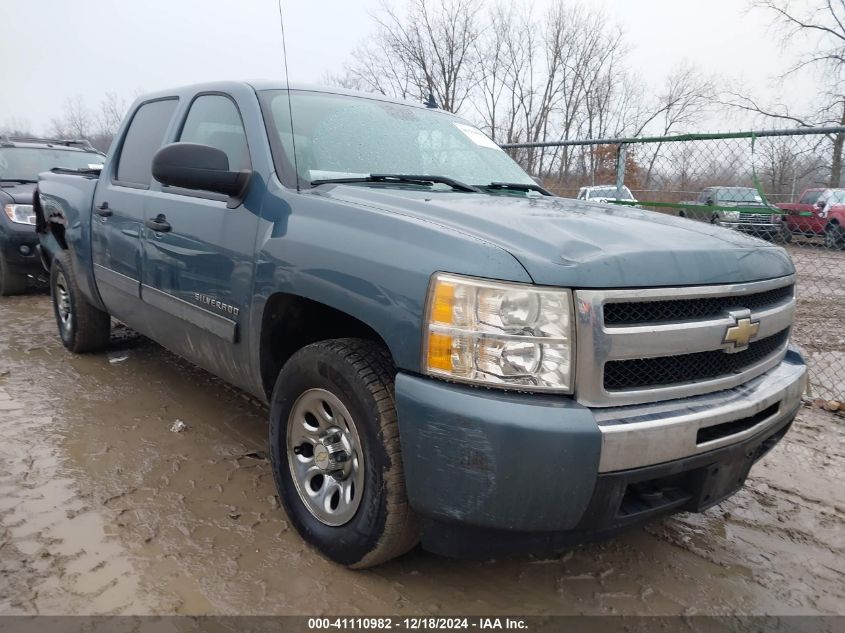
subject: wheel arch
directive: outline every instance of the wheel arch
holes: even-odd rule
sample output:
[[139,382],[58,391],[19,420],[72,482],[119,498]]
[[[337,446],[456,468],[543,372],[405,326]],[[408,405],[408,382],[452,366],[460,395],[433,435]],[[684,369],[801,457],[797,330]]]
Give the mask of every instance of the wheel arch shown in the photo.
[[277,292],[270,296],[264,305],[261,321],[258,350],[261,387],[269,402],[277,378],[286,361],[300,349],[312,343],[323,340],[353,337],[377,342],[390,352],[390,347],[383,336],[371,325],[344,311],[318,301],[295,294],[283,292]]

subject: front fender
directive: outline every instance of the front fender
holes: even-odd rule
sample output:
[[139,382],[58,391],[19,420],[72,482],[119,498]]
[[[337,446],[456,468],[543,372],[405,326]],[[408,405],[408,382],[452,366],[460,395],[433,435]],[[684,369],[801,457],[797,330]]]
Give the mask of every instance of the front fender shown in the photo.
[[[495,279],[529,283],[533,281],[520,263],[509,253],[499,247],[428,221],[374,208],[328,199],[314,192],[296,193],[279,188],[269,194],[262,209],[258,236],[254,302],[251,311],[250,333],[259,332],[264,308],[269,297],[278,292],[293,294],[324,304],[349,315],[368,325],[387,343],[397,368],[413,372],[420,372],[422,320],[428,284],[432,273],[443,271]],[[253,335],[254,358],[259,358],[259,337]]]

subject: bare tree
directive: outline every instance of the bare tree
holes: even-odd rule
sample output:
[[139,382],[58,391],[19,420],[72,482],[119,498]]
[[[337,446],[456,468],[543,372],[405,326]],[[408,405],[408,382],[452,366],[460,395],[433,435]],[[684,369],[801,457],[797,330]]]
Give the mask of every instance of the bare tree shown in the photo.
[[19,117],[13,117],[6,120],[2,126],[0,126],[0,135],[7,136],[18,136],[20,137],[33,136],[31,123],[27,119]]
[[80,95],[65,101],[62,113],[58,116],[52,118],[50,123],[49,134],[57,138],[87,139],[96,149],[104,152],[109,149],[111,142],[119,127],[125,113],[126,107],[125,100],[114,93],[110,92],[105,94],[100,101],[96,110],[90,109]]
[[[662,136],[677,132],[681,128],[687,128],[700,121],[711,105],[715,97],[715,87],[712,79],[706,76],[696,67],[682,62],[667,78],[662,92],[658,95],[651,112],[644,117],[635,132],[636,137],[651,128],[658,134]],[[663,143],[656,143],[645,174],[644,183],[647,187],[651,180],[654,167],[662,149]]]
[[113,136],[118,130],[127,109],[126,101],[113,92],[107,92],[100,102],[97,117],[98,134],[105,136]]
[[52,118],[50,133],[60,138],[75,138],[80,139],[90,137],[94,131],[94,116],[88,108],[80,95],[65,100],[62,115]]
[[[810,3],[797,5],[787,0],[752,0],[752,8],[768,13],[781,33],[784,45],[790,45],[797,41],[804,42],[808,50],[781,75],[781,80],[786,79],[802,70],[814,70],[820,74],[823,86],[814,102],[822,104],[815,111],[803,113],[793,111],[783,104],[762,104],[753,98],[735,91],[727,91],[720,102],[739,110],[802,127],[831,125],[845,126],[845,2],[841,0],[815,0]],[[841,184],[843,151],[845,144],[845,132],[827,136],[826,140],[830,147],[829,186],[835,187]]]
[[452,112],[460,111],[476,81],[475,43],[479,35],[478,18],[480,0],[410,0],[404,15],[386,5],[374,17],[378,28],[372,40],[354,52],[352,62],[347,65],[343,82],[387,94],[423,101],[432,93],[440,108]]

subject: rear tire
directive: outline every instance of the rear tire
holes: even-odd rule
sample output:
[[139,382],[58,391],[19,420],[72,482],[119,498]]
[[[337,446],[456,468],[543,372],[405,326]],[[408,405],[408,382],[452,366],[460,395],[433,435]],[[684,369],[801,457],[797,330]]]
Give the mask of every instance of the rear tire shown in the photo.
[[84,353],[101,351],[107,346],[110,336],[111,323],[109,315],[88,303],[77,284],[69,252],[64,250],[57,253],[51,265],[50,280],[51,297],[60,337],[65,347],[70,351],[76,353]]
[[11,271],[7,262],[2,254],[0,254],[0,296],[11,296],[21,294],[26,290],[27,284],[27,278],[25,274],[18,273]]
[[283,368],[276,382],[271,403],[270,438],[270,458],[279,496],[291,522],[303,538],[328,558],[340,564],[359,569],[375,566],[403,554],[413,548],[419,540],[418,520],[407,500],[394,397],[395,369],[387,351],[380,344],[360,339],[334,339],[308,345],[293,355]]

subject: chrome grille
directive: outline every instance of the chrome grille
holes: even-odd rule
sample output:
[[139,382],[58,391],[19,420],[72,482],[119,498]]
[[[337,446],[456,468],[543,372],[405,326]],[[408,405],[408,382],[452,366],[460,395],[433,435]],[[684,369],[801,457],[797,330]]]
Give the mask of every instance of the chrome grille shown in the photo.
[[747,349],[741,352],[729,354],[721,350],[652,358],[609,361],[605,364],[604,385],[606,390],[611,391],[668,385],[716,378],[741,372],[757,364],[783,347],[787,342],[789,334],[788,329],[766,338],[750,343]]
[[755,224],[771,224],[776,222],[774,214],[760,213],[740,212],[738,220],[740,223]]
[[[785,355],[795,311],[794,276],[765,281],[715,286],[612,290],[582,290],[575,293],[577,337],[576,396],[580,403],[597,407],[644,403],[698,395],[735,387],[776,366]],[[748,345],[740,347],[726,341],[727,329],[748,318],[760,325]]]
[[794,285],[788,286],[742,296],[705,297],[692,299],[680,299],[664,301],[607,303],[604,307],[604,322],[608,326],[666,322],[694,319],[701,319],[717,317],[726,310],[746,308],[753,311],[791,300],[794,295]]

